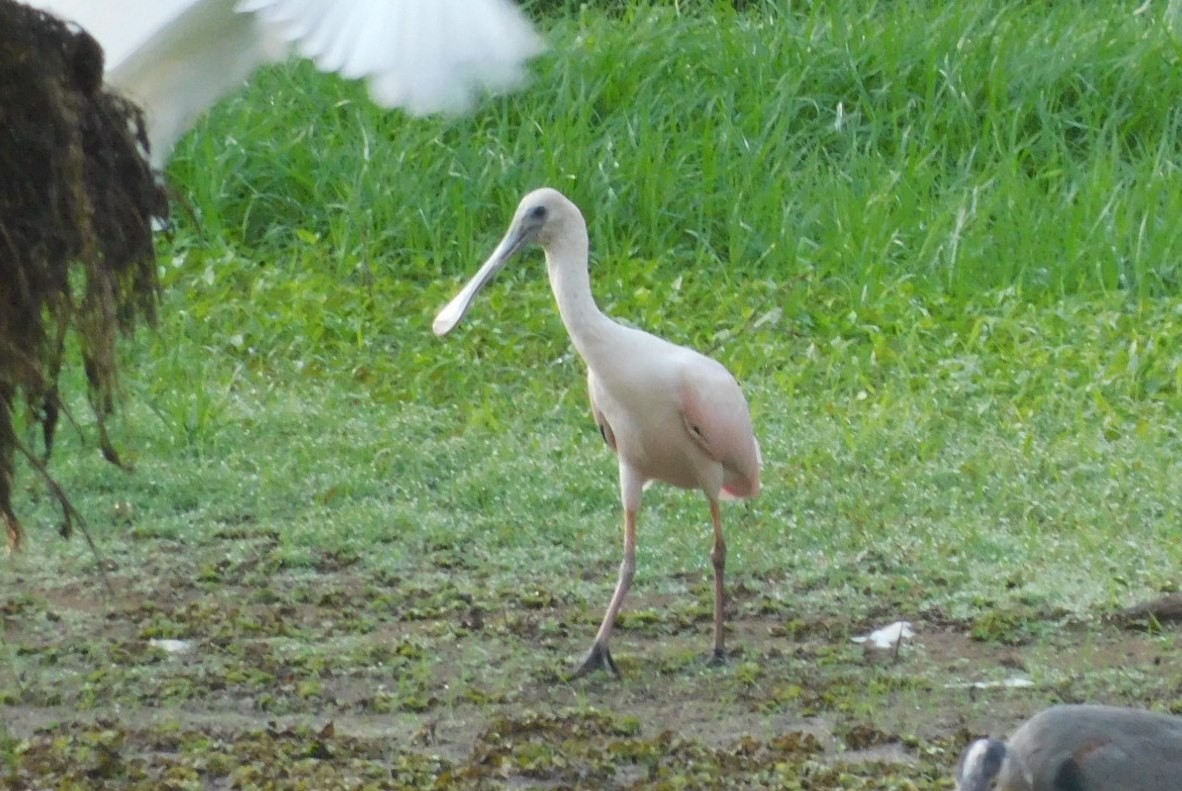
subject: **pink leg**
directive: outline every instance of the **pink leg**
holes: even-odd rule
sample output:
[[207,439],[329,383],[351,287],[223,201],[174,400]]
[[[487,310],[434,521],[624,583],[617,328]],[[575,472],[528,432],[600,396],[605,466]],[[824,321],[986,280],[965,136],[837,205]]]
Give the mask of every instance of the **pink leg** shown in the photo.
[[727,548],[723,532],[719,502],[711,498],[710,503],[714,539],[711,557],[714,570],[715,604],[714,619],[714,646],[710,664],[720,664],[726,661],[724,642],[725,600],[724,581]]
[[572,678],[577,678],[597,669],[607,669],[619,678],[619,673],[609,650],[609,639],[619,612],[632,583],[636,566],[635,560],[637,519],[645,479],[621,457],[619,461],[620,488],[624,514],[624,555],[619,571],[617,585],[594,642],[586,657],[573,674]]
[[620,609],[633,581],[636,565],[635,560],[637,512],[633,510],[625,510],[624,558],[621,564],[616,588],[592,646],[582,663],[575,671],[572,678],[579,678],[594,670],[603,669],[609,670],[619,678],[619,672],[610,654],[609,645],[610,636]]

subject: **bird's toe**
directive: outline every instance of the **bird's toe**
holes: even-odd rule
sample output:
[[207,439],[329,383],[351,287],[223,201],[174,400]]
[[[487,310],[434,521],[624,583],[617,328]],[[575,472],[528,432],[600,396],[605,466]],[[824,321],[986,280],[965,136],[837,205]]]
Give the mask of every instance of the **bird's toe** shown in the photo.
[[596,642],[591,648],[581,664],[576,669],[571,676],[571,680],[577,679],[597,670],[606,670],[619,679],[620,674],[607,645]]

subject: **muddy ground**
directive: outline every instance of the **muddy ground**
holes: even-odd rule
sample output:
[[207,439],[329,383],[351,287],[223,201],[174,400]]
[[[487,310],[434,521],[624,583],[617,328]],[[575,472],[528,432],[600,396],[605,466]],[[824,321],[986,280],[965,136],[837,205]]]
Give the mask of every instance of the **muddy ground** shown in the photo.
[[485,577],[452,552],[417,572],[396,576],[367,570],[358,558],[322,556],[313,568],[287,569],[276,558],[277,537],[229,531],[202,545],[155,540],[139,547],[139,554],[107,561],[107,590],[94,564],[49,559],[34,552],[7,560],[0,587],[4,648],[0,660],[0,776],[9,788],[759,788],[949,788],[958,751],[976,734],[1002,733],[1050,702],[1087,700],[1176,708],[1182,701],[1177,633],[1168,624],[1150,628],[1046,613],[1021,619],[957,622],[929,609],[907,615],[918,634],[893,650],[867,650],[851,639],[893,619],[893,604],[872,620],[844,618],[838,606],[815,614],[794,604],[791,581],[738,578],[731,583],[730,663],[714,669],[703,661],[710,641],[710,579],[690,576],[661,587],[637,581],[613,644],[623,676],[565,680],[592,637],[614,581],[613,568],[578,570],[596,583],[589,599],[569,592],[560,582]]

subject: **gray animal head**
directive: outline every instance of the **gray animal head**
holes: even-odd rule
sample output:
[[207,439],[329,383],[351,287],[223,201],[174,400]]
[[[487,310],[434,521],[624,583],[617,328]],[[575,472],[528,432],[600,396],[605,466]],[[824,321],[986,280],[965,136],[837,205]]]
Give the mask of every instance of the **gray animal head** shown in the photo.
[[1018,757],[1009,750],[1006,743],[998,739],[988,738],[974,741],[962,756],[957,768],[957,791],[1029,791],[1031,784],[1030,777],[1021,765]]

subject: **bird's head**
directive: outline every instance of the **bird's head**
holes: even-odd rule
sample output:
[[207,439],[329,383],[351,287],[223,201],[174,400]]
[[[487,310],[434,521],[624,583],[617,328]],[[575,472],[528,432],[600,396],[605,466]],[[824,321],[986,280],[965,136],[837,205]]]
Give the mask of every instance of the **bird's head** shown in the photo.
[[1029,791],[1031,781],[1018,756],[1009,750],[1006,743],[997,739],[987,738],[977,740],[968,747],[962,756],[957,768],[957,791]]
[[548,249],[569,233],[576,232],[583,234],[585,243],[585,223],[577,207],[558,191],[551,188],[540,188],[529,193],[520,202],[508,230],[492,254],[465,286],[437,315],[433,323],[433,332],[439,336],[445,335],[457,326],[470,307],[476,295],[505,265],[518,252],[535,242]]
[[551,188],[540,188],[529,193],[520,202],[505,238],[506,241],[513,239],[516,233],[520,238],[516,249],[520,249],[531,242],[536,242],[544,248],[550,245],[560,236],[573,227],[584,227],[585,223],[579,209],[561,193]]

